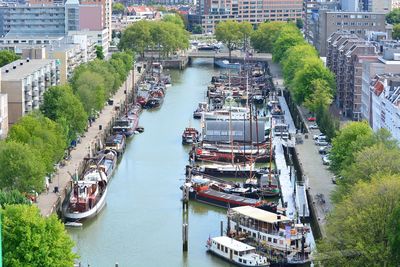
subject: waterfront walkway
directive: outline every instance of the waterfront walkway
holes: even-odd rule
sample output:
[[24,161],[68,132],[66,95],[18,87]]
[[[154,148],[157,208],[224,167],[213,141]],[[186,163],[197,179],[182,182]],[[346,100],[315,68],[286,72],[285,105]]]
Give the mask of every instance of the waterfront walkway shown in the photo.
[[[130,74],[125,82],[113,97],[114,103],[113,105],[106,105],[101,112],[99,117],[91,125],[88,130],[82,138],[80,143],[70,152],[71,158],[66,163],[64,167],[59,167],[50,184],[49,191],[48,193],[44,192],[38,196],[36,205],[38,206],[43,216],[48,216],[55,212],[58,205],[64,200],[66,191],[69,186],[71,180],[71,176],[78,170],[84,159],[89,154],[89,150],[94,147],[103,134],[106,127],[112,120],[116,116],[117,112],[115,108],[118,104],[120,107],[133,88],[133,79],[135,83],[140,78],[140,74],[136,70]],[[58,187],[59,193],[54,192],[54,187]],[[127,94],[125,94],[125,89]]]

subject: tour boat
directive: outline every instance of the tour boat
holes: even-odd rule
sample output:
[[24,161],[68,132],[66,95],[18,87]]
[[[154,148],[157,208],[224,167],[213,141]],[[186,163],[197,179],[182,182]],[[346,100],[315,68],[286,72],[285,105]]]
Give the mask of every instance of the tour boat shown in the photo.
[[234,63],[230,62],[227,60],[215,60],[214,64],[218,67],[222,68],[233,69],[238,69],[236,70],[240,69],[240,63]]
[[125,135],[121,134],[114,134],[116,135],[111,135],[106,138],[105,145],[106,149],[115,150],[120,156],[124,151],[126,146],[125,139]]
[[310,231],[309,227],[302,224],[297,224],[292,220],[285,216],[263,210],[255,207],[247,206],[230,208],[227,213],[228,219],[228,235],[232,237],[243,238],[249,237],[254,243],[259,245],[266,253],[266,255],[275,255],[270,259],[278,263],[295,264],[303,264],[310,261],[311,248],[306,242],[306,237]]
[[184,145],[189,144],[193,144],[198,142],[199,140],[199,133],[196,129],[191,127],[186,127],[182,135],[182,144]]
[[248,119],[249,117],[249,110],[248,108],[236,107],[227,107],[229,108],[225,108],[217,110],[207,112],[203,112],[203,119],[206,120],[239,120]]
[[215,255],[220,257],[236,265],[241,266],[255,266],[262,267],[269,266],[268,260],[265,256],[261,256],[260,254],[256,253],[256,248],[226,236],[221,236],[219,237],[209,238],[206,246],[208,251]]
[[92,165],[85,172],[82,179],[74,182],[73,183],[69,197],[66,204],[63,209],[63,214],[66,220],[71,221],[78,221],[90,218],[94,216],[100,212],[106,203],[107,187],[108,182],[116,165],[117,153],[110,150],[103,153],[99,165]]

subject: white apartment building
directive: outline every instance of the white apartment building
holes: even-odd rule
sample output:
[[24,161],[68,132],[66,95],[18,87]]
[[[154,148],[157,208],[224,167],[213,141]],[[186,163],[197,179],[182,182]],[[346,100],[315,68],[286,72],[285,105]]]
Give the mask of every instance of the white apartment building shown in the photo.
[[7,94],[1,94],[0,92],[0,140],[6,138],[6,137],[8,133],[8,101]]

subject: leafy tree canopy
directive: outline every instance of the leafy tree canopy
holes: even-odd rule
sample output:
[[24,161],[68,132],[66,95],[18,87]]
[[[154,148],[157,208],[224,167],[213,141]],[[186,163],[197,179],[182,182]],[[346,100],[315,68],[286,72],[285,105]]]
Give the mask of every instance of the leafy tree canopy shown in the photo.
[[15,53],[8,50],[1,50],[0,53],[0,67],[2,67],[16,60],[20,59],[20,57],[15,54]]
[[398,40],[400,39],[400,24],[396,24],[393,26],[393,30],[392,37],[393,39]]
[[328,108],[332,102],[333,97],[331,88],[326,80],[318,78],[319,79],[312,80],[310,85],[311,89],[311,95],[307,98],[305,99],[304,106],[310,110],[311,112],[316,113],[319,107],[321,106],[325,108]]
[[[44,178],[46,174],[45,166],[44,165],[37,150],[32,150],[28,145],[19,143],[13,141],[9,142],[1,141],[0,144],[0,188],[8,190],[18,190],[21,192],[30,192],[34,190],[38,192],[42,191],[44,187]],[[1,205],[5,204],[1,200],[3,196],[3,200],[9,198],[4,195],[0,194],[0,201]]]
[[24,116],[16,123],[11,127],[7,141],[14,141],[29,145],[42,160],[48,173],[53,173],[53,164],[61,160],[64,155],[64,151],[67,143],[62,126],[46,117],[39,112],[33,112],[28,115]]
[[390,24],[396,24],[400,23],[400,10],[399,8],[395,8],[397,9],[394,9],[386,15],[386,22]]
[[225,44],[229,51],[229,57],[231,57],[231,51],[235,49],[237,46],[241,39],[241,34],[239,28],[239,22],[231,20],[229,20],[218,23],[215,29],[215,36],[218,41],[220,41]]
[[125,8],[125,6],[121,3],[113,3],[112,8],[112,12],[115,14],[122,14],[124,12]]
[[[273,60],[276,62],[280,62],[284,57],[286,51],[290,48],[297,45],[304,44],[305,42],[300,32],[295,26],[290,26],[292,27],[285,26],[282,30],[279,35],[279,36],[274,43],[273,52]],[[294,24],[290,24],[288,25],[292,25]]]
[[30,205],[31,203],[26,196],[15,189],[11,190],[0,190],[0,204],[2,209],[4,209],[6,205],[17,204],[21,204]]
[[77,96],[74,95],[70,86],[68,84],[63,86],[58,86],[52,87],[44,93],[44,102],[41,106],[40,109],[44,115],[54,121],[56,121],[63,125],[61,122],[65,121],[66,125],[64,127],[67,134],[67,143],[69,143],[76,138],[77,134],[83,133],[85,129],[87,124],[87,120],[88,116],[83,107],[82,103]]
[[397,266],[398,262],[398,254],[392,254],[398,252],[398,248],[392,248],[389,244],[388,240],[392,239],[392,244],[396,244],[397,238],[393,238],[393,233],[398,235],[399,223],[391,229],[388,225],[393,225],[393,220],[398,222],[398,206],[400,202],[400,177],[397,175],[377,175],[370,183],[364,182],[360,182],[355,185],[351,192],[342,202],[338,203],[333,211],[327,220],[326,231],[327,236],[317,248],[321,253],[318,258],[323,261],[324,266],[390,266]]
[[179,27],[183,29],[185,28],[185,26],[184,22],[181,17],[175,14],[168,14],[164,16],[163,15],[162,21],[166,22],[170,22],[175,24]]
[[292,25],[284,22],[267,22],[259,25],[256,31],[252,34],[251,39],[252,47],[256,50],[260,52],[272,53],[274,45],[279,36],[279,35],[283,28],[292,27]]
[[8,205],[2,212],[2,231],[3,253],[3,260],[4,266],[22,267],[23,266],[33,266],[54,267],[73,266],[74,261],[78,256],[72,250],[74,243],[66,232],[63,225],[54,214],[47,218],[41,216],[36,206],[20,205]]

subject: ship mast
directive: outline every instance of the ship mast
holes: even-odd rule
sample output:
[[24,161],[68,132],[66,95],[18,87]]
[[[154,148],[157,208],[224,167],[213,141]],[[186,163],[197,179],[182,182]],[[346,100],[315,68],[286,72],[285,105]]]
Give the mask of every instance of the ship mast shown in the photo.
[[269,148],[270,156],[269,154],[270,159],[269,170],[269,187],[271,187],[272,181],[272,125],[273,127],[272,122],[272,115],[270,112],[270,133],[269,144]]

